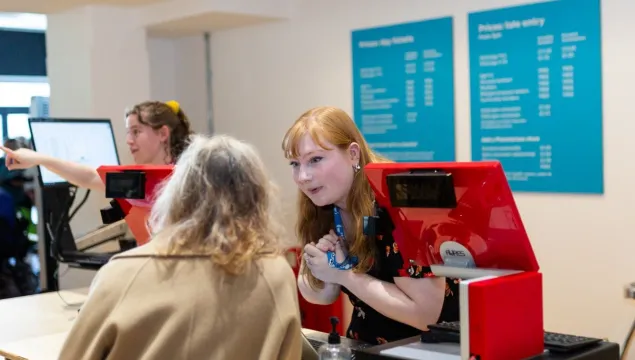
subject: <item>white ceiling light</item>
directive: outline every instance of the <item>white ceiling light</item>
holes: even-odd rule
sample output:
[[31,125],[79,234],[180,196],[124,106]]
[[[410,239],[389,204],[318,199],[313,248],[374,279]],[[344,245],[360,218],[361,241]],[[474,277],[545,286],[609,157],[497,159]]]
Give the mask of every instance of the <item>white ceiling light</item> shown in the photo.
[[45,31],[47,27],[47,19],[46,15],[42,14],[20,13],[0,13],[0,28],[11,29],[34,30]]

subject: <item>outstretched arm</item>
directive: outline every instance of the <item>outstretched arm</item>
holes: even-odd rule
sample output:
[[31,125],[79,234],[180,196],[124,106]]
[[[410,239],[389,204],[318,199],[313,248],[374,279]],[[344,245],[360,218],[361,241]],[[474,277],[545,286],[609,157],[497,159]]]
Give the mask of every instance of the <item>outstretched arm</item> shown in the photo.
[[93,190],[105,191],[105,185],[94,168],[88,166],[67,161],[47,156],[43,156],[43,160],[41,165],[73,184],[79,187],[86,188]]
[[15,150],[0,146],[0,150],[4,151],[6,155],[5,162],[8,169],[11,170],[24,169],[39,165],[44,167],[71,183],[80,187],[96,190],[105,191],[105,186],[101,180],[96,170],[88,166],[67,161],[36,152],[32,150],[23,148]]

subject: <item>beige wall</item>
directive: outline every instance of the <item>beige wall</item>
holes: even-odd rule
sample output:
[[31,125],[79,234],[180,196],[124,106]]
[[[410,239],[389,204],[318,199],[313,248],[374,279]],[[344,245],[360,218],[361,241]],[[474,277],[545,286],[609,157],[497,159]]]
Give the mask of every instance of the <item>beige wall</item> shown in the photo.
[[[212,39],[212,55],[215,120],[217,132],[231,134],[254,143],[260,150],[271,172],[283,190],[288,205],[292,209],[295,190],[289,169],[280,149],[280,141],[286,129],[304,109],[319,105],[333,105],[352,111],[351,60],[350,33],[352,29],[451,15],[455,17],[456,125],[458,160],[470,160],[470,135],[467,24],[467,12],[525,2],[510,0],[450,0],[437,2],[416,0],[385,1],[298,0],[292,21],[215,33]],[[635,304],[623,299],[622,287],[635,279],[635,243],[630,225],[635,214],[635,193],[632,185],[635,174],[635,162],[629,160],[635,128],[631,84],[635,83],[635,51],[632,47],[631,35],[635,30],[631,14],[635,13],[635,4],[616,0],[604,0],[603,5],[603,22],[606,194],[602,196],[582,196],[543,194],[515,194],[544,273],[545,324],[548,329],[604,337],[621,343],[635,314]]]

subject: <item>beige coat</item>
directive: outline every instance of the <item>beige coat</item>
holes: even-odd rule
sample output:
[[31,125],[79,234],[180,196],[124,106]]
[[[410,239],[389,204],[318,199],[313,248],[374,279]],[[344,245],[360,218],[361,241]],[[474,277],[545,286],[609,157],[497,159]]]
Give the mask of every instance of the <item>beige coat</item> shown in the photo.
[[301,326],[295,277],[287,261],[282,257],[261,258],[247,275],[236,277],[226,275],[213,265],[209,257],[157,257],[151,243],[118,255],[97,273],[88,299],[83,306],[61,351],[60,360],[90,360],[94,359],[133,360],[156,359],[179,360],[218,359],[238,360],[259,359],[301,359]]

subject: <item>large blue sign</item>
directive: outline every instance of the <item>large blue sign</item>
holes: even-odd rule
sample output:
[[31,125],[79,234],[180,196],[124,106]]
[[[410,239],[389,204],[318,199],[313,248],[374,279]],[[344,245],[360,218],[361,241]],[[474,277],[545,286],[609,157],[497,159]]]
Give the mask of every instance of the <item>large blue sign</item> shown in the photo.
[[469,14],[472,156],[474,160],[500,160],[513,190],[522,191],[579,193],[603,193],[603,156],[600,0],[561,0]]
[[352,31],[352,57],[354,112],[355,122],[372,148],[381,154],[395,161],[455,161],[453,46],[452,17],[354,31]]

